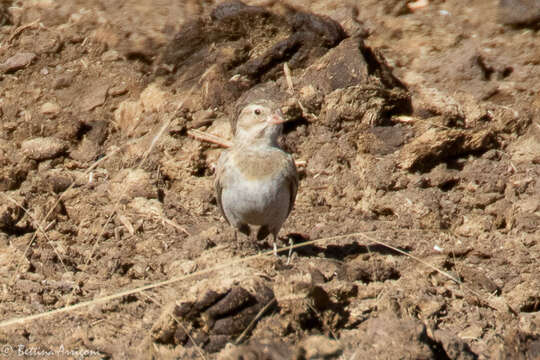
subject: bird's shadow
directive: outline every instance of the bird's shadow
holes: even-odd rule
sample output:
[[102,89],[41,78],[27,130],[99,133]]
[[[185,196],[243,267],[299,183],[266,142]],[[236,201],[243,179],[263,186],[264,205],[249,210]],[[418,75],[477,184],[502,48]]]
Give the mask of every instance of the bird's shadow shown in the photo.
[[[381,244],[365,245],[361,245],[356,241],[340,245],[331,244],[324,247],[313,244],[309,244],[295,248],[294,250],[298,256],[307,257],[313,257],[323,254],[325,258],[329,258],[342,261],[348,258],[353,258],[366,253],[377,253],[383,255],[393,255],[402,256],[404,255]],[[292,240],[295,245],[303,242],[310,241],[309,237],[305,235],[297,233],[289,233],[287,238]],[[403,248],[397,248],[400,250],[405,251],[409,251],[413,249],[407,247]]]

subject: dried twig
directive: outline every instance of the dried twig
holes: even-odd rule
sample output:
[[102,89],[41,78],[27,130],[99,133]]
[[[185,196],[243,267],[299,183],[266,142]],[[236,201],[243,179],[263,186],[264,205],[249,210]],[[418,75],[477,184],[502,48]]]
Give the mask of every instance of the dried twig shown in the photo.
[[[198,140],[208,142],[219,145],[225,148],[230,148],[233,144],[233,142],[222,138],[218,136],[201,131],[193,129],[187,132],[190,136]],[[305,167],[308,163],[304,160],[295,160],[296,167]]]
[[233,144],[233,142],[222,138],[218,136],[201,131],[193,129],[192,130],[188,130],[187,134],[194,138],[198,140],[204,141],[219,145],[225,148],[230,148]]
[[158,217],[162,222],[167,224],[178,230],[179,230],[185,233],[186,235],[191,236],[191,233],[186,229],[175,222],[169,219],[162,215],[157,215]]
[[283,65],[284,72],[288,87],[289,92],[291,95],[294,94],[294,89],[292,80],[291,73],[290,69],[287,63],[285,62]]

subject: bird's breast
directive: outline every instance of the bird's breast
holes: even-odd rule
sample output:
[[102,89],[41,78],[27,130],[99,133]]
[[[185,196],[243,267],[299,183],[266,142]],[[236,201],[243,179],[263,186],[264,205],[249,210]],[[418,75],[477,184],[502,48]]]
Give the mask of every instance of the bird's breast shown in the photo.
[[252,181],[264,181],[278,176],[283,170],[286,165],[287,156],[278,149],[274,150],[258,151],[241,151],[234,154],[233,160],[236,166],[235,167],[239,173],[245,180]]

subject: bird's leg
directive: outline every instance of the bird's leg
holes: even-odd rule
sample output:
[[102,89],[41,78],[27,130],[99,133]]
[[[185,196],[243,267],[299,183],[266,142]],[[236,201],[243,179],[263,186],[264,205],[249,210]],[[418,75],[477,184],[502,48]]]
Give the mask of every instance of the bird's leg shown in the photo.
[[289,237],[289,244],[290,248],[289,249],[288,256],[287,260],[286,265],[289,265],[291,258],[293,250],[293,245],[294,243],[291,237]]
[[277,248],[276,241],[277,243],[277,237],[275,233],[273,235],[273,248],[274,256],[278,257]]

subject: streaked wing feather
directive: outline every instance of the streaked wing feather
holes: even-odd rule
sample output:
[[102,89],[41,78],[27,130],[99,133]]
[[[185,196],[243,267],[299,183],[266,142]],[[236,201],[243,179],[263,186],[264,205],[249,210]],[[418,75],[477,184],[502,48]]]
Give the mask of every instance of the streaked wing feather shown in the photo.
[[226,164],[229,158],[229,151],[224,151],[221,155],[216,166],[216,175],[214,183],[216,194],[216,201],[222,215],[224,217],[228,224],[230,224],[230,222],[227,218],[223,209],[222,202],[223,181],[225,173],[226,168]]
[[288,182],[290,193],[290,199],[288,211],[287,216],[290,214],[294,206],[298,188],[298,182],[299,182],[297,170],[292,156],[289,156],[289,166],[287,173],[286,178]]

